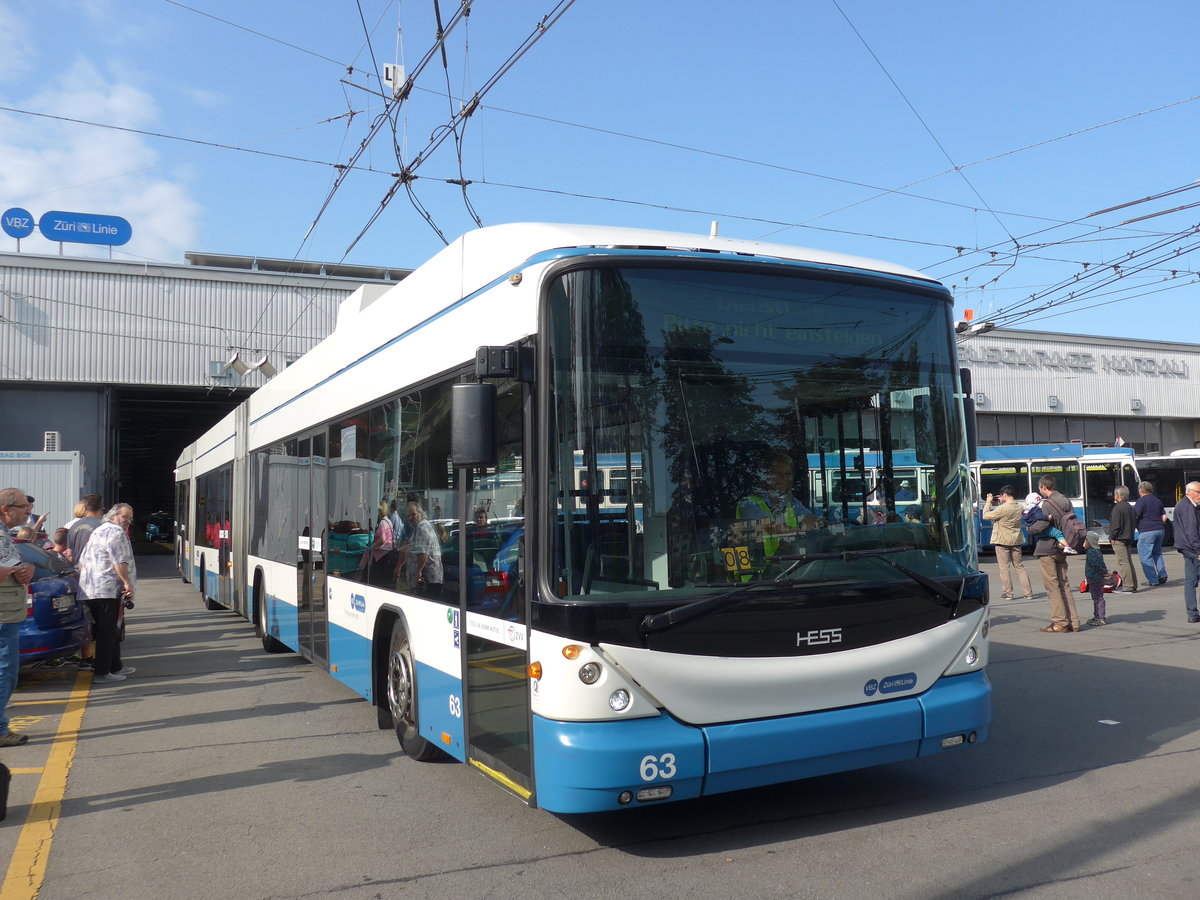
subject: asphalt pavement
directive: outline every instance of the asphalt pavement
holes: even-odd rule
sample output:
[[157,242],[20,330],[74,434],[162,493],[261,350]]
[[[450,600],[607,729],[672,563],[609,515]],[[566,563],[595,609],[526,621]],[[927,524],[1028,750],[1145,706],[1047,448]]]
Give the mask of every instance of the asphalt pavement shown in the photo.
[[[695,801],[594,816],[559,817],[528,807],[464,765],[408,761],[365,701],[292,654],[265,655],[249,623],[226,611],[211,612],[173,573],[169,556],[139,558],[141,586],[123,654],[138,672],[124,683],[96,686],[71,667],[30,673],[14,697],[14,724],[32,736],[28,745],[0,750],[0,758],[14,770],[8,817],[0,826],[0,858],[7,870],[0,896],[43,900],[203,898],[490,898],[516,895],[631,898],[663,896],[790,898],[1191,897],[1200,892],[1200,626],[1185,622],[1178,553],[1166,551],[1170,583],[1131,595],[1110,595],[1109,625],[1072,634],[1041,634],[1049,612],[1034,563],[1026,557],[1037,594],[1032,601],[993,601],[990,676],[994,687],[993,735],[985,744],[935,757]],[[1090,618],[1090,598],[1078,594],[1079,612]],[[1075,582],[1083,576],[1081,556],[1070,563]],[[994,559],[987,554],[982,567],[994,576]]]

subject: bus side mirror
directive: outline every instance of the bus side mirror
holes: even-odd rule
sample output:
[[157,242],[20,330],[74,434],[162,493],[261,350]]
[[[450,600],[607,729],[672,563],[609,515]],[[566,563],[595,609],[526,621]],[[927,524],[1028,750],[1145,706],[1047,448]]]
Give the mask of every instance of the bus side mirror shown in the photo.
[[498,455],[495,423],[496,387],[491,383],[467,383],[452,385],[451,408],[451,457],[454,467],[474,467],[485,468],[496,465]]

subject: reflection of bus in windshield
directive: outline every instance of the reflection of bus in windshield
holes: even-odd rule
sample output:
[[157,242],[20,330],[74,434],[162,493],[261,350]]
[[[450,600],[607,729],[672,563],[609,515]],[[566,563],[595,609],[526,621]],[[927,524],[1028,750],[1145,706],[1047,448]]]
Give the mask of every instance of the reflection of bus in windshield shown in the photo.
[[640,452],[627,454],[613,453],[586,453],[578,449],[574,452],[575,484],[574,494],[576,510],[584,510],[589,500],[605,511],[627,511],[632,509],[636,522],[641,522],[642,507],[640,496],[643,489],[643,482]]
[[[386,292],[344,300],[334,334],[262,387],[179,457],[180,502],[195,510],[205,477],[228,474],[232,542],[222,590],[206,594],[256,623],[267,651],[295,650],[375,704],[410,757],[452,756],[527,802],[561,813],[604,811],[733,791],[867,766],[961,752],[990,734],[988,585],[976,558],[963,405],[949,290],[916,272],[884,263],[776,245],[625,229],[516,224],[472,231]],[[218,563],[193,541],[183,565],[206,583]]]
[[825,511],[826,517],[836,521],[876,521],[881,517],[917,519],[936,494],[933,466],[918,461],[916,452],[912,450],[896,450],[888,453],[851,448],[842,453],[808,454],[809,479],[814,503]]
[[[980,447],[972,467],[981,503],[988,494],[997,495],[1005,485],[1013,485],[1018,501],[1036,491],[1039,479],[1045,475],[1053,476],[1057,491],[1070,500],[1080,521],[1090,530],[1098,531],[1103,543],[1109,543],[1108,528],[1113,501],[1113,489],[1120,484],[1128,486],[1131,499],[1137,498],[1138,468],[1131,448],[1085,448],[1079,443],[1016,445]],[[976,522],[980,530],[980,546],[990,546],[991,523],[982,519],[977,508]]]

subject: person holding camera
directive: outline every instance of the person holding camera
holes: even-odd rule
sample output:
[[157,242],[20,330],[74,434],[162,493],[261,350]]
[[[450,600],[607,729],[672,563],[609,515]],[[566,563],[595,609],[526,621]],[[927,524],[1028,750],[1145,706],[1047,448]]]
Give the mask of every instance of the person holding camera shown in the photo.
[[136,578],[136,572],[131,544],[126,532],[133,520],[133,510],[128,504],[118,503],[106,514],[104,523],[93,531],[84,548],[78,564],[80,569],[80,589],[93,615],[95,648],[93,684],[120,682],[137,670],[122,664],[117,623],[121,606],[132,609]]

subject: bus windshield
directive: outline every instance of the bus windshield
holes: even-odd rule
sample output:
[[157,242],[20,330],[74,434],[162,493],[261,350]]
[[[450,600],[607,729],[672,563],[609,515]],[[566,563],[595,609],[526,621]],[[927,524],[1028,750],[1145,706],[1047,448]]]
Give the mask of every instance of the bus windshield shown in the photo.
[[[949,316],[938,288],[773,268],[753,270],[626,261],[565,271],[549,285],[546,330],[553,395],[547,414],[549,502],[541,505],[549,527],[550,593],[569,599],[669,591],[685,595],[787,576],[787,583],[906,578],[891,566],[824,556],[887,548],[904,567],[930,577],[966,574],[974,550],[968,473]],[[821,561],[797,567],[796,557],[818,554]]]

